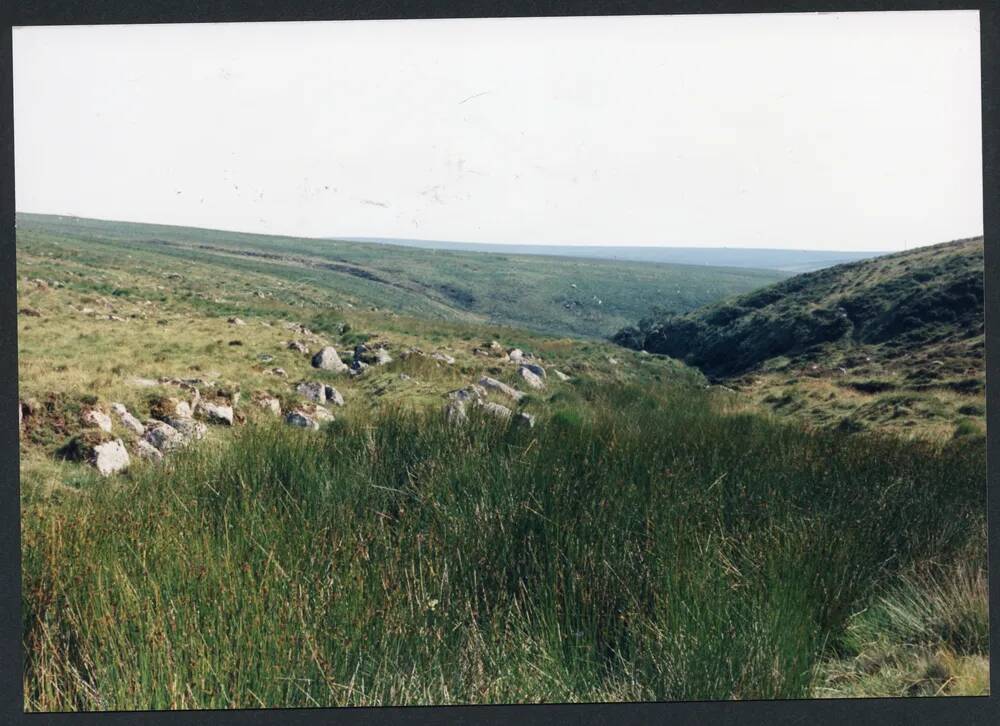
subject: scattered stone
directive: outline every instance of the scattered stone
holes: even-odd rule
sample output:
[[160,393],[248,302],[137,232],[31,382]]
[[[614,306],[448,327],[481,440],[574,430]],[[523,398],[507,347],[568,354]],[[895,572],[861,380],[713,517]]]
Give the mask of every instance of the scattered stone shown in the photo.
[[570,376],[567,375],[558,370],[554,369],[553,370],[554,375],[561,381],[566,381],[570,380]]
[[399,379],[403,381],[409,381],[413,380],[412,377],[405,373],[400,373],[399,375]]
[[264,396],[257,397],[256,404],[263,409],[270,412],[275,415],[281,415],[281,407],[279,399],[272,396]]
[[520,349],[514,348],[507,353],[509,359],[514,362],[520,362],[524,357],[524,353]]
[[243,344],[244,343],[240,340],[230,340],[228,343],[229,346],[242,346]]
[[196,411],[201,418],[211,423],[232,426],[234,422],[234,411],[232,407],[204,401],[200,401],[197,406]]
[[300,396],[316,403],[324,403],[326,400],[326,386],[320,382],[303,382],[296,387],[296,391]]
[[298,340],[295,340],[288,342],[287,347],[289,350],[293,350],[304,355],[309,355],[310,349],[305,344]]
[[534,389],[545,389],[545,384],[541,377],[540,377],[527,367],[522,365],[518,370],[518,373],[528,386]]
[[461,399],[453,399],[446,404],[444,408],[445,417],[448,423],[456,425],[460,425],[466,423],[468,419],[468,415],[465,406],[465,400]]
[[472,384],[472,385],[459,389],[454,390],[448,393],[450,399],[462,401],[468,401],[484,399],[487,395],[487,390],[482,386],[478,384]]
[[110,433],[112,429],[112,422],[110,416],[100,410],[94,409],[88,409],[82,413],[81,418],[86,425],[97,427],[103,431]]
[[113,403],[111,407],[113,412],[117,415],[123,426],[136,434],[141,436],[145,431],[145,427],[136,417],[132,415],[122,403]]
[[33,308],[26,306],[19,309],[18,314],[21,315],[31,317],[41,317],[41,313],[37,310]]
[[378,365],[385,365],[392,362],[392,358],[389,354],[387,350],[383,348],[376,349],[375,356],[376,358],[375,363]]
[[315,337],[312,331],[298,323],[285,323],[284,328],[295,332],[304,337],[309,338]]
[[522,367],[525,368],[544,380],[547,376],[545,369],[541,366],[533,363],[522,363]]
[[607,359],[610,364],[615,365],[619,365],[619,361],[614,357],[610,356]]
[[170,418],[191,418],[193,414],[192,408],[188,402],[177,398],[169,397],[164,397],[153,401],[150,408],[151,414],[154,418],[166,421]]
[[491,390],[501,393],[515,400],[520,400],[524,394],[516,389],[491,377],[485,376],[479,380],[479,385]]
[[341,360],[335,348],[331,346],[326,346],[319,351],[312,359],[311,363],[314,368],[338,372],[343,372],[348,370],[348,366]]
[[451,356],[441,352],[436,352],[431,355],[431,358],[440,362],[450,365],[454,364],[457,360]]
[[144,439],[139,439],[136,444],[136,450],[139,457],[147,460],[158,461],[162,460],[163,456],[162,452],[146,440]]
[[243,320],[237,317],[230,317],[227,322],[232,325],[237,326],[244,326],[247,324]]
[[287,377],[287,372],[282,368],[278,367],[269,370],[268,373],[279,377]]
[[207,433],[207,427],[202,423],[191,418],[181,418],[170,418],[165,421],[176,430],[183,438],[186,442],[200,440],[204,438]]
[[129,467],[130,461],[127,449],[121,439],[111,441],[94,446],[89,460],[103,477],[123,471]]
[[151,420],[146,425],[143,439],[161,452],[167,452],[179,447],[183,444],[183,438],[178,430],[169,424],[161,421]]
[[299,410],[295,410],[288,413],[285,419],[286,424],[293,426],[315,430],[319,430],[319,423],[305,413]]
[[344,406],[345,402],[341,393],[336,389],[326,384],[325,389],[325,398],[327,402],[332,403],[337,406]]
[[499,404],[491,402],[480,402],[478,405],[485,411],[490,414],[499,418],[509,420],[514,413],[508,408]]
[[263,353],[258,356],[258,358],[261,362],[266,364],[274,361],[274,357],[269,354]]
[[331,421],[335,419],[334,415],[322,406],[315,406],[311,412],[312,417],[320,421]]

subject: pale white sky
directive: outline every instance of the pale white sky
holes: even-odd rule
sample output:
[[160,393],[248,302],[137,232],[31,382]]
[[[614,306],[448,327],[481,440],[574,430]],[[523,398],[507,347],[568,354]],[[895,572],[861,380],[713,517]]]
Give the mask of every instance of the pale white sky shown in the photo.
[[18,210],[310,236],[374,236],[508,243],[730,246],[887,250],[982,234],[980,76],[978,12],[887,13],[390,21],[20,28],[14,30],[16,190]]

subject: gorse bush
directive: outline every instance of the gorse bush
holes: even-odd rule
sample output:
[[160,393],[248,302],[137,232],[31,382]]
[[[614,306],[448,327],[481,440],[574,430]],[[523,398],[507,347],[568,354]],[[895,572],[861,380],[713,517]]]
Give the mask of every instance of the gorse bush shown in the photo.
[[796,429],[756,415],[714,413],[707,392],[580,384],[570,407],[528,429],[476,415],[464,427],[449,426],[437,412],[387,411],[374,418],[338,421],[319,433],[250,425],[224,445],[198,447],[118,481],[87,483],[71,509],[59,502],[44,503],[24,524],[25,696],[30,709],[161,708],[808,697],[823,654],[841,648],[850,616],[871,603],[891,577],[932,556],[941,559],[966,547],[984,513],[985,461],[982,441],[969,437],[941,444]]

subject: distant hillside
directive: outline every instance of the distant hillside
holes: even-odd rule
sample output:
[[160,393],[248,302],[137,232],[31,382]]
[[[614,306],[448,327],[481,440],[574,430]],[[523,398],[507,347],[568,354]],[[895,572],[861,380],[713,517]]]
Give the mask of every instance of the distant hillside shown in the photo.
[[891,426],[893,420],[910,427],[937,420],[954,423],[956,413],[981,419],[980,398],[984,389],[983,241],[981,237],[936,245],[796,276],[769,287],[676,316],[654,316],[619,332],[614,339],[620,344],[681,359],[716,379],[756,394],[776,410],[807,412],[813,419],[856,425],[875,420]]
[[329,295],[328,304],[343,307],[371,307],[430,319],[511,325],[553,335],[604,338],[658,306],[669,312],[684,312],[722,298],[756,289],[781,279],[784,274],[773,271],[560,257],[429,250],[370,243],[300,238],[45,215],[18,214],[18,245],[52,254],[70,254],[95,265],[127,265],[126,255],[141,257],[143,262],[169,266],[196,263],[199,270],[215,270],[211,285],[221,286],[235,273],[265,275],[286,284],[289,296],[300,286],[323,290]]
[[818,250],[798,250],[722,247],[701,248],[695,247],[544,245],[475,243],[416,239],[341,237],[335,239],[431,249],[525,255],[541,255],[676,264],[699,265],[774,270],[790,273],[807,272],[830,266],[874,257],[883,253]]

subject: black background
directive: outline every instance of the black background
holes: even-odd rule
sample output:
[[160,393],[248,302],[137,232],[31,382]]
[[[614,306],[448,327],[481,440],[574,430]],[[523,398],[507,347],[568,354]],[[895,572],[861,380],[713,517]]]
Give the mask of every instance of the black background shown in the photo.
[[785,2],[661,0],[502,2],[443,0],[436,1],[320,2],[316,0],[255,1],[143,0],[29,0],[0,2],[0,254],[0,724],[271,724],[507,724],[677,724],[826,724],[933,725],[965,724],[1000,725],[1000,658],[992,657],[991,697],[560,705],[375,708],[55,714],[24,714],[22,708],[22,676],[18,470],[17,381],[14,157],[11,28],[20,25],[273,21],[413,18],[724,13],[980,9],[982,54],[984,194],[989,501],[990,602],[998,604],[990,609],[992,656],[1000,652],[1000,497],[997,479],[1000,453],[1000,347],[1000,247],[992,236],[1000,227],[997,180],[999,115],[997,106],[1000,33],[1000,11],[987,3],[923,2]]

